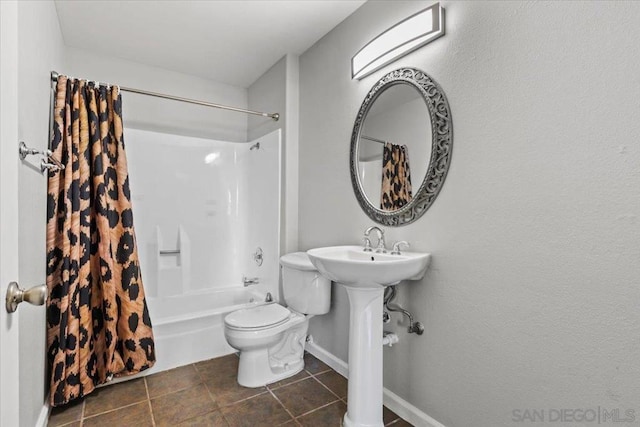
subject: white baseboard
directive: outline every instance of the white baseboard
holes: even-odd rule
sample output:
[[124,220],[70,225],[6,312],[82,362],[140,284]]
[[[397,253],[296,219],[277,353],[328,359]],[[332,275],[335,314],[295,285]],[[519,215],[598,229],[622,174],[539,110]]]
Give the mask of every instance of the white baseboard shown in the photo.
[[48,419],[50,411],[49,399],[48,395],[42,408],[38,418],[36,422],[36,427],[46,427],[48,423]]
[[307,343],[306,350],[327,365],[346,378],[348,377],[348,364],[327,351],[312,341]]
[[[388,389],[383,388],[383,401],[385,406],[402,418],[415,426],[424,427],[445,427],[445,426]],[[348,364],[323,348],[313,342],[309,342],[306,347],[307,351],[343,376],[348,378]]]
[[399,396],[385,388],[383,390],[383,401],[385,405],[399,416],[405,420],[416,426],[433,427],[445,427],[444,425],[420,410]]

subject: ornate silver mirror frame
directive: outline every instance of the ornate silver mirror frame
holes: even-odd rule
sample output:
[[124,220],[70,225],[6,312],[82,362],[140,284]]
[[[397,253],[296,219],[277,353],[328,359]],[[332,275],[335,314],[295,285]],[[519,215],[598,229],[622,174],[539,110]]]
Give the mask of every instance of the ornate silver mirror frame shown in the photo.
[[[364,212],[373,220],[378,223],[389,226],[400,226],[412,223],[422,216],[435,200],[442,187],[450,165],[453,139],[452,117],[448,102],[442,89],[432,78],[422,71],[414,68],[401,68],[388,73],[377,82],[366,96],[356,117],[351,139],[350,156],[350,170],[352,185],[357,199]],[[431,143],[431,155],[425,178],[409,203],[394,211],[384,211],[373,205],[366,196],[358,175],[358,149],[361,132],[367,114],[378,97],[387,89],[398,84],[409,84],[419,91],[427,105],[430,117],[432,138]],[[413,163],[418,160],[412,159]]]

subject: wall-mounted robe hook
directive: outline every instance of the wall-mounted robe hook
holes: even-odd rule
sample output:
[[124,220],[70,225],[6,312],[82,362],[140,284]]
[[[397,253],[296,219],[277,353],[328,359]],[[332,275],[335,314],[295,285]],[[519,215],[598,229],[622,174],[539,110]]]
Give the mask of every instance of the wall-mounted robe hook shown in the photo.
[[22,141],[20,141],[19,146],[19,151],[20,159],[23,160],[28,156],[26,155],[32,155],[43,154],[43,153],[36,149],[31,148],[27,147],[25,143]]
[[19,155],[21,160],[23,160],[29,155],[41,155],[45,157],[41,160],[40,167],[43,173],[47,170],[51,170],[55,171],[64,170],[65,166],[53,156],[52,152],[48,149],[43,151],[32,148],[27,147],[23,141],[20,141],[19,146]]

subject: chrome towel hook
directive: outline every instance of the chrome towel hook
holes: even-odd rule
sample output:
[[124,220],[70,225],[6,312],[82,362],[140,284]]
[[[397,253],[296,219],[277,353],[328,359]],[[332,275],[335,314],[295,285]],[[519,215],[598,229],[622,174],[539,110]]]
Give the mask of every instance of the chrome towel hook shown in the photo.
[[44,157],[41,161],[40,166],[41,170],[43,173],[47,170],[57,171],[65,169],[65,166],[53,156],[53,153],[49,150],[38,150],[33,148],[29,148],[23,141],[20,141],[19,146],[19,155],[21,160],[25,160],[28,155],[41,155]]

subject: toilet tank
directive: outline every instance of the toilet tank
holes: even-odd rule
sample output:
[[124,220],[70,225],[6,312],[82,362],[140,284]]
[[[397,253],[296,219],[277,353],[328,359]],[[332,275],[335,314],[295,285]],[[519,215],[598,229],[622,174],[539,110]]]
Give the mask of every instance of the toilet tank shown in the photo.
[[285,301],[290,308],[300,313],[314,315],[325,314],[330,310],[331,288],[331,281],[320,275],[309,259],[305,252],[297,252],[284,255],[280,258],[280,262],[282,270],[283,294]]

